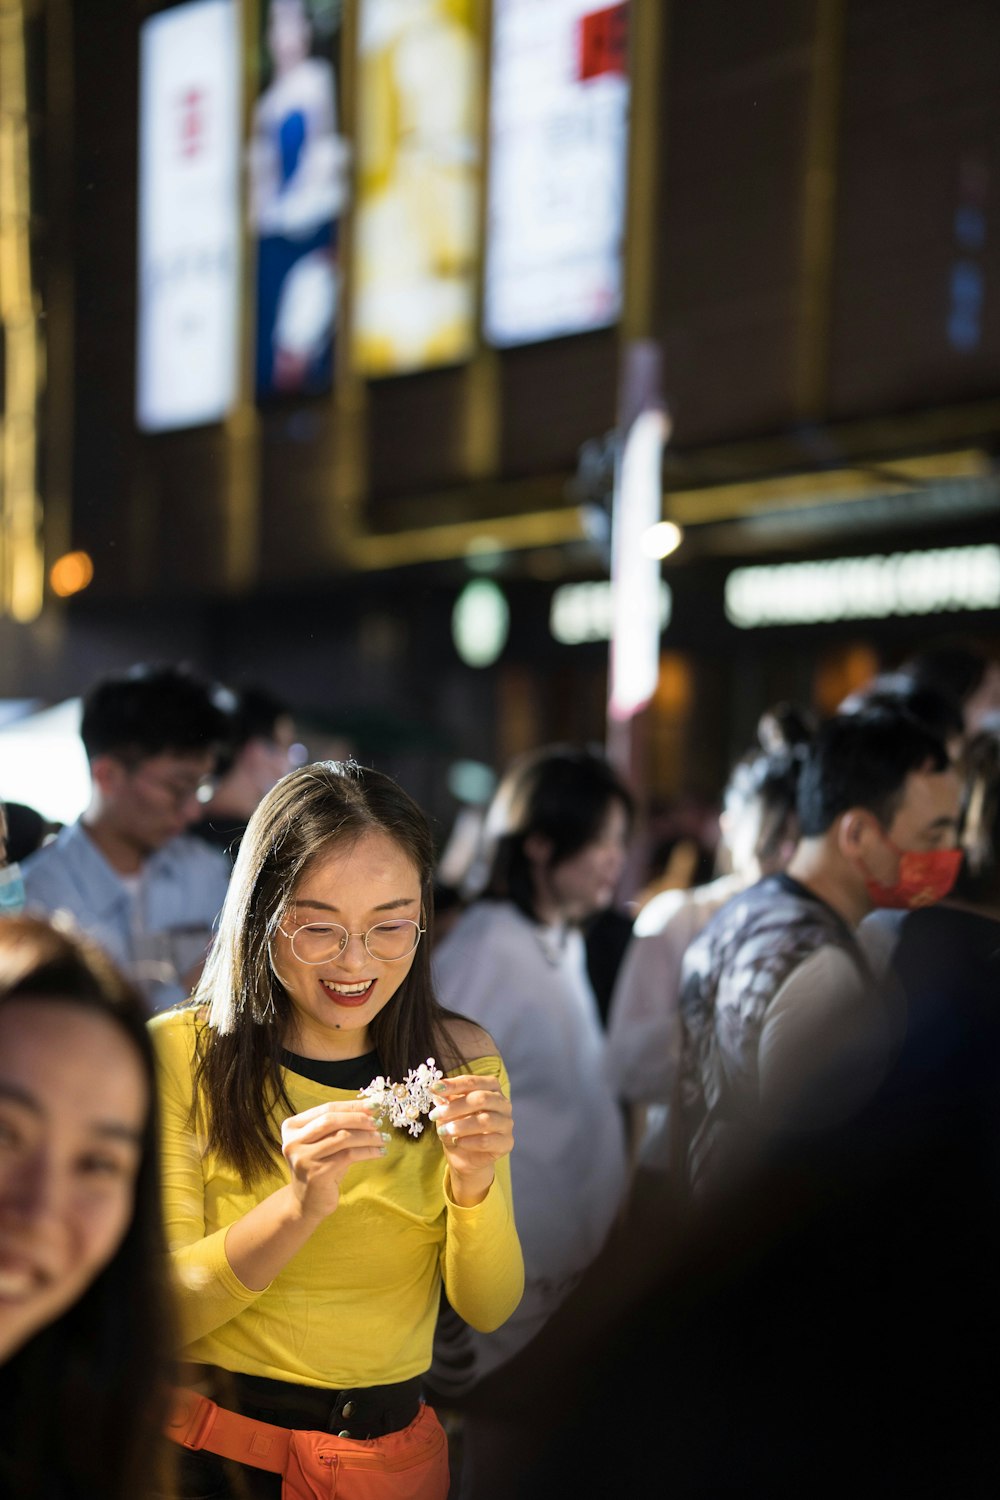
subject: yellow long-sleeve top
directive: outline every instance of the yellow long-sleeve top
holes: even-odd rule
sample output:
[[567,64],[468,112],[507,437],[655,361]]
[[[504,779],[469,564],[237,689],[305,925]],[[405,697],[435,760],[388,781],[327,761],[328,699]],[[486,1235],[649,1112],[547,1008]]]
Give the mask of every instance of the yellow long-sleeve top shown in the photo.
[[[481,1332],[498,1327],[518,1305],[523,1289],[523,1264],[514,1222],[508,1159],[497,1161],[495,1180],[483,1202],[473,1207],[459,1207],[449,1195],[446,1165],[436,1131],[428,1127],[416,1141],[392,1128],[386,1158],[352,1165],[343,1180],[339,1205],[266,1289],[258,1292],[244,1286],[229,1265],[224,1248],[228,1227],[290,1179],[284,1161],[246,1192],[233,1169],[205,1149],[203,1110],[191,1126],[196,1028],[205,1023],[193,1009],[160,1013],[149,1022],[159,1062],[165,1221],[175,1274],[186,1359],[291,1382],[340,1389],[401,1381],[424,1372],[429,1366],[442,1277],[451,1305]],[[357,1098],[357,1091],[329,1087],[287,1070],[283,1076],[295,1113],[322,1103]],[[507,1096],[510,1088],[502,1060],[494,1054],[473,1059],[464,1071],[498,1077]]]

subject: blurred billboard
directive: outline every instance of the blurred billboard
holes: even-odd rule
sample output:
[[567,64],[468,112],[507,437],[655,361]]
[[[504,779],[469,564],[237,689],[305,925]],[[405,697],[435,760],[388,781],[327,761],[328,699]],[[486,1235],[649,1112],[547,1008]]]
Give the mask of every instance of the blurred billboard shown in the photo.
[[476,295],[481,197],[481,110],[482,40],[476,0],[361,0],[359,11],[357,193],[353,263],[352,351],[355,368],[367,375],[394,374],[458,362],[472,354],[476,336]]
[[239,23],[235,0],[194,0],[148,18],[140,30],[140,108],[138,246],[139,260],[136,419],[143,431],[161,431],[209,423],[227,415],[237,391],[240,211],[239,207],[240,93]]
[[348,198],[349,147],[338,127],[338,87],[333,59],[339,42],[342,5],[339,0],[265,0],[260,9],[261,32],[259,42],[261,89],[254,106],[248,156],[250,225],[256,241],[256,336],[255,387],[258,400],[281,394],[321,393],[332,385],[334,340],[340,296],[339,255],[340,220]]
[[622,300],[622,249],[626,201],[629,94],[626,4],[596,6],[593,0],[494,0],[491,61],[488,202],[484,294],[484,330],[487,340],[496,346],[511,346],[607,326],[618,319]]

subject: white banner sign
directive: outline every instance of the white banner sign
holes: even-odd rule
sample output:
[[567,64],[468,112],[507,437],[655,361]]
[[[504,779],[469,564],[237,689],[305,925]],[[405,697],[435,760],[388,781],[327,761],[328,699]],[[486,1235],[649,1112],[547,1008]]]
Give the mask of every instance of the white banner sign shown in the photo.
[[484,330],[487,340],[497,346],[510,346],[607,326],[619,317],[622,298],[622,243],[625,213],[629,94],[625,4],[598,4],[593,0],[493,0],[487,240],[484,287]]
[[240,46],[237,7],[233,0],[197,0],[150,17],[142,26],[140,52],[139,306],[136,409],[138,425],[147,432],[180,428],[218,420],[230,410],[237,390],[240,220]]
[[612,538],[612,619],[610,673],[609,717],[619,722],[627,721],[648,703],[656,689],[659,669],[660,614],[660,563],[643,551],[639,539],[661,518],[663,449],[669,431],[667,419],[663,411],[651,407],[639,414],[625,437],[615,498]]

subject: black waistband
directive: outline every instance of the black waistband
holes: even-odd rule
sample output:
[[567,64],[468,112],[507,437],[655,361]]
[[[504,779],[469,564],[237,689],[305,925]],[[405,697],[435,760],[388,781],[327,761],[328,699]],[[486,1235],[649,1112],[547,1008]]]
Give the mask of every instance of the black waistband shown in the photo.
[[420,1376],[398,1383],[339,1390],[313,1387],[206,1367],[213,1388],[212,1395],[220,1405],[254,1419],[293,1429],[331,1432],[337,1435],[360,1439],[377,1438],[408,1426],[419,1412],[422,1384]]

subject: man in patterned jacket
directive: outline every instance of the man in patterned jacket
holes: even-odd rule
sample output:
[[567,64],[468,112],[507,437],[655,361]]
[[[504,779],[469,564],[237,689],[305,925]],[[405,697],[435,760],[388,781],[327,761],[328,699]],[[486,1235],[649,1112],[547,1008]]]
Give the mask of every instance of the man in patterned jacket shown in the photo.
[[938,899],[950,890],[961,858],[955,843],[961,785],[942,742],[898,705],[835,716],[822,727],[807,757],[799,787],[800,841],[786,872],[766,877],[720,909],[686,954],[680,996],[683,1032],[679,1075],[671,1125],[671,1155],[679,1179],[697,1196],[724,1179],[747,1159],[758,1134],[794,1107],[800,1120],[805,1099],[817,1125],[851,1112],[879,1081],[900,1037],[900,1017],[891,995],[876,991],[854,932],[861,919],[876,906],[917,906]]

